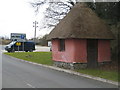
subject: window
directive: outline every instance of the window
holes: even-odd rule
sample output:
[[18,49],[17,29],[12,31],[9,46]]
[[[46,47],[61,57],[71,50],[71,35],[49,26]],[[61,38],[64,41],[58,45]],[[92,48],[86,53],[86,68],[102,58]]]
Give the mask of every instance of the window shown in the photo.
[[59,51],[65,51],[65,40],[64,39],[60,39],[59,42]]

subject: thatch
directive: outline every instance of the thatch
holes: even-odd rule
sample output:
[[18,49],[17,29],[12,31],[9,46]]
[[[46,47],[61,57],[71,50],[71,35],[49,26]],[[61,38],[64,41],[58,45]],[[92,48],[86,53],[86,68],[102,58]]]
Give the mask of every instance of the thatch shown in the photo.
[[99,18],[93,11],[84,4],[83,3],[79,3],[75,5],[70,11],[59,23],[50,33],[47,38],[49,40],[58,38],[57,39],[73,38],[86,39],[112,39],[114,38],[112,33],[109,28],[108,25],[106,25],[104,21]]

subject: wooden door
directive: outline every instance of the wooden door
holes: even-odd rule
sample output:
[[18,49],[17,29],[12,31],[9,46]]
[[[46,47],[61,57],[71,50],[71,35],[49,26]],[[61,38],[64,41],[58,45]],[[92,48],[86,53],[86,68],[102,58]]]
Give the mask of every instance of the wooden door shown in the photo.
[[98,66],[97,57],[98,59],[98,41],[96,40],[87,40],[87,64],[88,68],[94,68]]

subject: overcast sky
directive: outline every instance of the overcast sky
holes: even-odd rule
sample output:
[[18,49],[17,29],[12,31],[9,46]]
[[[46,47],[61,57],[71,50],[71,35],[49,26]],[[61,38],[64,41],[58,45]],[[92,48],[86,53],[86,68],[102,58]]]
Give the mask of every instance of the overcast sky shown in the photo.
[[[6,36],[10,38],[10,33],[26,33],[27,38],[29,39],[35,36],[34,35],[33,21],[38,20],[36,21],[41,21],[44,16],[43,12],[44,12],[46,6],[43,6],[40,10],[39,14],[36,16],[35,12],[34,14],[34,10],[31,6],[29,2],[33,1],[31,0],[1,0],[0,3],[0,36]],[[41,30],[37,29],[37,36],[40,36],[46,34],[44,33],[48,33],[47,30]],[[38,22],[39,24],[42,22]]]

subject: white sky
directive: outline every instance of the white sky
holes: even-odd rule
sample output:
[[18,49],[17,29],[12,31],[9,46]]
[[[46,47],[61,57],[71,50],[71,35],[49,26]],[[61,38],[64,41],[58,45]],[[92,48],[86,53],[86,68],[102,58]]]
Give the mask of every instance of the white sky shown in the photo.
[[[33,21],[37,20],[40,25],[41,22],[39,22],[44,16],[43,11],[46,9],[43,7],[47,7],[45,6],[43,6],[40,10],[39,14],[36,16],[34,12],[34,10],[30,4],[28,3],[33,0],[1,0],[0,3],[0,36],[6,36],[10,38],[10,33],[26,33],[27,39],[29,39],[35,36],[34,35]],[[39,27],[37,30],[37,36],[40,36],[45,34],[46,32],[47,34],[47,30],[39,30]]]
[[[1,0],[0,3],[0,36],[6,36],[10,38],[10,33],[26,33],[27,39],[33,38],[34,36],[33,20],[34,21],[38,21],[39,25],[43,25],[41,24],[44,19],[43,20],[44,15],[43,12],[45,11],[45,7],[46,7],[48,6],[43,6],[38,10],[40,11],[38,15],[36,17],[34,10],[30,4],[29,2],[33,1],[35,0]],[[50,32],[50,30],[44,29],[40,30],[41,29],[37,28],[37,36],[36,34],[37,38],[39,36],[45,35],[45,34]]]

